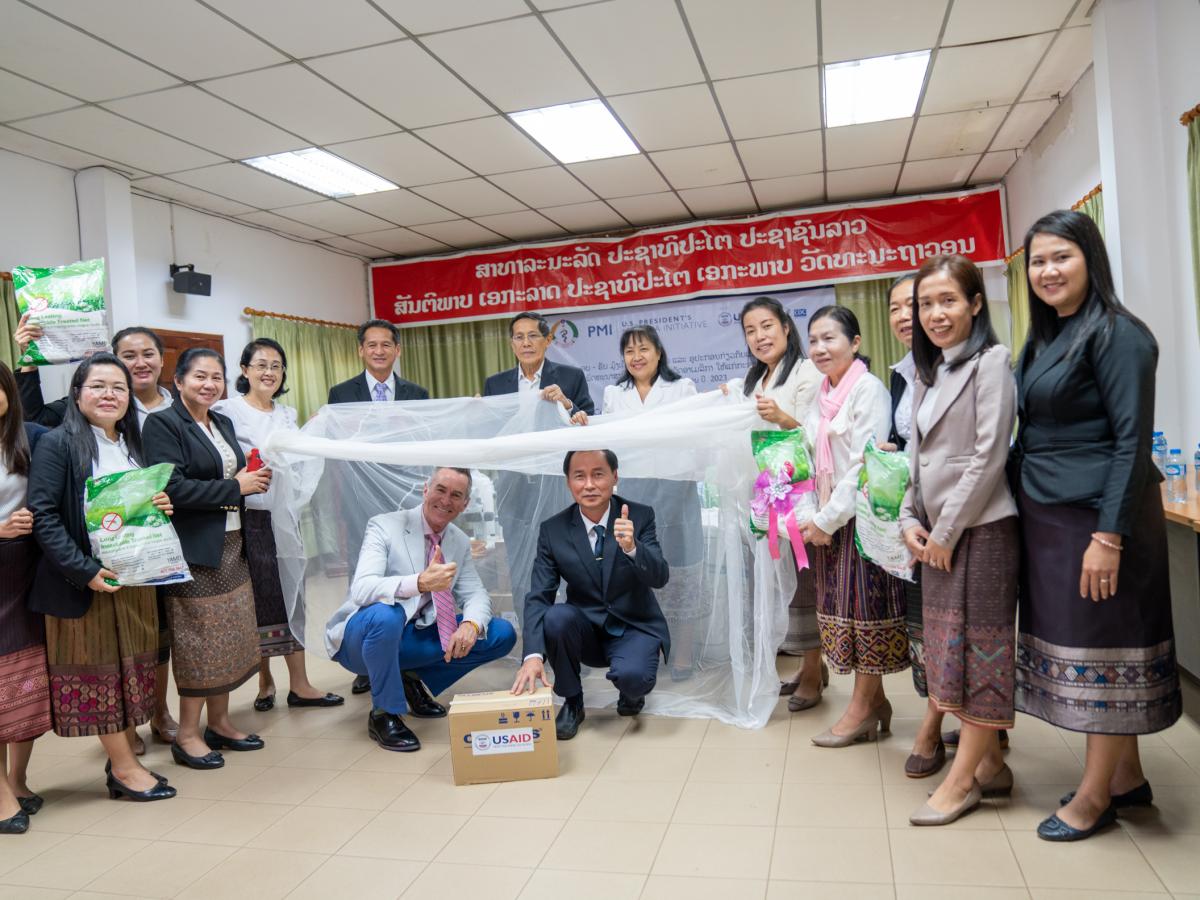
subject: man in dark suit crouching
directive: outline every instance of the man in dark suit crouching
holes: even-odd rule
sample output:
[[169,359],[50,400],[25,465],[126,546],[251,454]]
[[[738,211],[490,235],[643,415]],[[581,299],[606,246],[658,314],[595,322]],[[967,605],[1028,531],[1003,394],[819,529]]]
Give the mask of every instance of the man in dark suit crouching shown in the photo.
[[[582,663],[592,667],[608,666],[607,678],[619,689],[618,714],[626,716],[639,714],[656,682],[659,653],[668,658],[671,641],[667,625],[652,589],[665,586],[670,574],[657,540],[652,508],[616,497],[618,459],[611,450],[568,452],[563,467],[575,504],[541,523],[529,594],[525,597],[524,642],[525,659],[512,688],[514,694],[535,689],[539,680],[549,685],[543,662],[549,662],[555,673],[554,691],[565,700],[555,723],[558,740],[573,739],[585,715],[580,675]],[[559,582],[566,580],[566,603],[554,604]]]

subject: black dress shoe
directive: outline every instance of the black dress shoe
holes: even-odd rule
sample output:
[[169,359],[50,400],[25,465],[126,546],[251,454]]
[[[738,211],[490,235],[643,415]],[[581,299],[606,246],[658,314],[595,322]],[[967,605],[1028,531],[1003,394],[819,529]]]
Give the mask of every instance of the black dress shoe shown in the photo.
[[17,798],[22,811],[30,816],[34,815],[44,806],[44,798],[34,792],[32,795]]
[[275,702],[275,694],[273,690],[269,695],[257,697],[253,704],[254,710],[262,712],[269,711],[274,708]]
[[213,750],[201,757],[192,756],[182,749],[178,742],[171,745],[171,753],[176,763],[198,770],[205,770],[221,768],[226,764],[221,753]]
[[160,781],[156,781],[155,785],[151,788],[143,791],[134,790],[121,782],[110,772],[107,777],[106,784],[110,799],[119,799],[124,796],[133,801],[140,802],[146,802],[169,799],[176,796],[176,789]]
[[[1140,785],[1124,793],[1111,795],[1110,800],[1112,807],[1116,809],[1139,807],[1148,807],[1153,805],[1153,792],[1148,780]],[[1064,806],[1068,804],[1074,799],[1076,792],[1072,791],[1060,798],[1060,804]]]
[[386,750],[400,752],[412,752],[420,749],[420,741],[399,715],[374,711],[369,714],[368,735]]
[[421,680],[417,676],[405,672],[402,677],[405,696],[412,716],[423,718],[440,718],[447,716],[447,709],[435,700]]
[[1055,842],[1073,842],[1086,839],[1116,822],[1117,814],[1115,806],[1110,805],[1091,827],[1086,829],[1077,829],[1069,825],[1055,814],[1042,821],[1037,828],[1037,836],[1044,840]]
[[[168,779],[160,774],[151,770],[147,769],[151,775],[155,777],[161,784],[168,784]],[[111,775],[112,771],[112,765],[111,760],[107,760],[105,767],[105,772],[106,776]],[[41,800],[40,796],[38,799]]]
[[265,748],[265,743],[261,737],[256,734],[249,734],[245,739],[235,739],[219,734],[210,728],[206,727],[203,735],[205,743],[214,750],[253,751]]
[[634,700],[623,694],[619,694],[617,705],[617,711],[619,716],[635,716],[639,714],[644,707],[645,701],[644,697]]
[[287,705],[290,707],[330,707],[344,705],[344,697],[331,693],[326,693],[323,697],[317,698],[305,698],[301,697],[293,691],[289,691],[287,698]]
[[370,692],[371,686],[369,677],[365,675],[357,675],[353,681],[351,690],[353,695],[357,695]]
[[0,834],[23,834],[28,831],[30,822],[29,815],[23,811],[19,811],[11,817],[0,821]]
[[563,741],[570,740],[575,737],[581,724],[586,716],[582,699],[581,697],[573,701],[568,699],[562,706],[556,718],[556,735],[558,740]]

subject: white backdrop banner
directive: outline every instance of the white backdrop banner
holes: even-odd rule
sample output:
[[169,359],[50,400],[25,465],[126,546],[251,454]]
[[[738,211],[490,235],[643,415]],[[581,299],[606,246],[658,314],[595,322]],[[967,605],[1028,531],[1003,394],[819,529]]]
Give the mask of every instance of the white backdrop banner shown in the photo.
[[601,408],[604,387],[616,382],[625,372],[619,338],[627,328],[650,324],[658,331],[671,365],[680,375],[691,378],[700,392],[710,390],[734,377],[744,376],[750,361],[740,325],[740,312],[746,301],[762,295],[775,297],[789,313],[807,349],[808,317],[822,306],[835,304],[835,293],[832,286],[818,288],[755,294],[728,295],[650,305],[572,312],[550,317],[554,340],[546,354],[554,361],[580,367],[585,373],[598,414]]

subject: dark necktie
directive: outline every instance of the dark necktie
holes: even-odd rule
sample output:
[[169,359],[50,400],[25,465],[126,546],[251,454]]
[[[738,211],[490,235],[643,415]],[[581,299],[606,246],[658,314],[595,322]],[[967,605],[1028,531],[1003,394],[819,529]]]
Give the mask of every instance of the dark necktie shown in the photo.
[[594,548],[594,558],[600,562],[603,558],[604,548],[605,526],[601,525],[593,525],[593,531],[596,537]]

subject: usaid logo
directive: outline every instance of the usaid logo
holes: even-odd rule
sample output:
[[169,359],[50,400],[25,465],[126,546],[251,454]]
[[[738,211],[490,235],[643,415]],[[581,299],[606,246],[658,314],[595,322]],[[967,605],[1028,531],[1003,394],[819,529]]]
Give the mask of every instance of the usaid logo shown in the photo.
[[532,752],[540,736],[540,729],[528,728],[515,728],[502,730],[480,731],[464,735],[464,741],[470,745],[474,756]]
[[736,323],[738,321],[738,317],[736,314],[729,311],[723,311],[719,313],[717,320],[719,325],[724,326],[729,326]]

